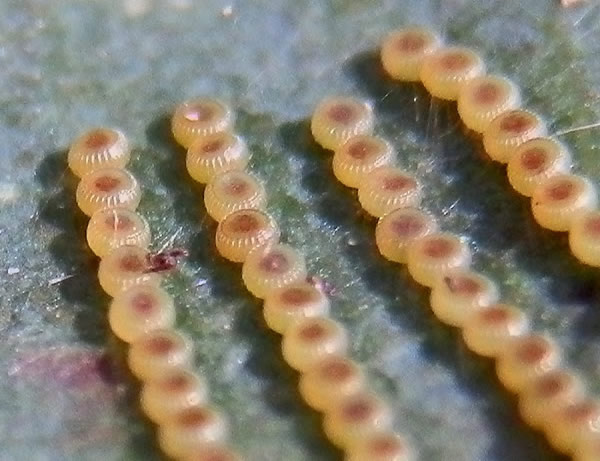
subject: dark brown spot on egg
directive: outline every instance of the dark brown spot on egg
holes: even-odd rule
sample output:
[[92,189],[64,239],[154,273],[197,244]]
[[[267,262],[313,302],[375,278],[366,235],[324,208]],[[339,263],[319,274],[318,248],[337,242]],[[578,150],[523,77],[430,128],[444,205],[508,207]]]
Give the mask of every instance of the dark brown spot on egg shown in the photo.
[[180,425],[191,428],[205,426],[209,424],[213,418],[211,413],[207,410],[202,408],[190,408],[192,409],[185,410],[178,415],[177,420]]
[[359,141],[352,142],[348,149],[348,155],[353,158],[357,160],[364,160],[371,155],[372,155],[375,150],[375,146],[367,141],[363,140],[357,140]]
[[342,382],[347,380],[353,377],[355,373],[354,368],[347,362],[342,359],[336,358],[326,363],[321,367],[320,372],[321,376],[325,379],[331,381]]
[[352,122],[356,117],[356,113],[353,107],[347,104],[334,104],[328,111],[328,117],[332,120],[338,123],[343,124],[348,124]]
[[388,176],[383,179],[383,186],[384,190],[395,192],[413,190],[417,188],[417,183],[412,177],[397,174]]
[[566,388],[567,384],[563,376],[564,375],[548,375],[541,378],[536,382],[535,386],[534,391],[539,397],[546,398],[551,398],[558,395]]
[[474,93],[475,101],[481,104],[493,104],[498,103],[502,94],[501,88],[497,84],[489,82],[485,82],[477,87]]
[[500,130],[516,135],[522,134],[532,129],[535,122],[533,118],[529,115],[521,113],[510,113],[502,118],[500,125]]
[[95,182],[95,186],[99,191],[106,192],[110,192],[117,188],[121,183],[120,179],[108,175],[98,177]]
[[281,292],[281,297],[282,301],[289,305],[300,307],[314,300],[315,296],[314,292],[310,290],[297,287],[292,287],[285,290]]
[[258,219],[254,216],[250,214],[246,213],[239,213],[232,216],[228,221],[228,226],[232,232],[239,233],[247,233],[254,232],[260,229],[261,225]]
[[410,34],[406,34],[403,36],[398,38],[395,43],[395,47],[400,51],[406,53],[414,53],[422,50],[425,46],[427,42],[424,37],[415,33]]
[[137,312],[141,314],[147,314],[154,310],[156,305],[156,301],[154,297],[147,293],[137,293],[132,300],[132,305]]
[[286,255],[280,252],[274,251],[269,253],[268,253],[262,257],[259,263],[259,267],[264,271],[270,273],[283,273],[290,269],[290,263]]
[[521,341],[518,345],[516,351],[517,358],[522,362],[528,364],[534,364],[540,362],[551,353],[551,347],[545,339],[533,337],[535,338],[528,338]]
[[459,51],[446,54],[441,58],[440,62],[443,69],[449,71],[453,72],[457,71],[461,71],[467,68],[471,63],[471,59],[466,55]]
[[502,307],[490,307],[480,312],[481,319],[488,324],[498,324],[498,325],[506,323],[510,318],[510,314],[508,310]]
[[327,329],[323,326],[317,323],[313,323],[303,327],[299,332],[299,336],[304,340],[309,341],[314,341],[322,339],[327,336]]
[[521,163],[524,169],[532,173],[538,173],[544,170],[547,160],[547,152],[543,149],[538,147],[534,147],[525,151],[521,157]]
[[569,405],[563,409],[563,414],[565,418],[575,424],[591,422],[597,420],[600,416],[600,410],[597,404],[591,401],[584,401]]
[[230,180],[230,181],[227,185],[227,192],[232,195],[239,196],[245,195],[251,186],[244,180],[240,178],[235,178]]
[[110,143],[111,138],[105,131],[101,130],[94,130],[87,135],[85,142],[86,146],[91,149],[98,149],[102,148],[106,146]]
[[356,400],[348,403],[343,407],[342,412],[344,418],[350,421],[354,421],[358,422],[366,420],[374,414],[375,409],[372,403],[368,400],[364,398],[360,398]]
[[425,242],[423,250],[425,254],[429,257],[434,258],[445,258],[449,256],[454,252],[455,248],[454,243],[444,238],[434,238]]
[[448,276],[444,277],[444,281],[450,292],[459,294],[464,295],[474,296],[481,293],[482,289],[481,284],[476,280],[471,277],[465,276],[456,276],[452,277]]
[[202,151],[207,154],[214,154],[218,152],[223,149],[225,142],[221,139],[215,139],[217,140],[213,140],[209,141],[202,145]]
[[566,180],[559,180],[546,189],[545,194],[549,201],[563,201],[571,198],[575,190],[575,186],[572,181]]
[[180,392],[184,391],[190,387],[190,378],[186,375],[182,373],[176,374],[171,376],[162,382],[162,385],[165,390],[171,392]]
[[418,235],[425,229],[425,223],[421,218],[413,216],[402,216],[394,219],[391,223],[391,227],[395,234],[401,237],[405,238],[413,236]]
[[122,257],[119,262],[119,266],[122,271],[129,272],[142,272],[146,266],[144,261],[137,255],[131,254],[127,254]]
[[165,355],[172,352],[176,349],[176,343],[171,339],[167,337],[162,336],[159,336],[148,339],[145,344],[146,348],[151,354],[159,356],[160,355]]

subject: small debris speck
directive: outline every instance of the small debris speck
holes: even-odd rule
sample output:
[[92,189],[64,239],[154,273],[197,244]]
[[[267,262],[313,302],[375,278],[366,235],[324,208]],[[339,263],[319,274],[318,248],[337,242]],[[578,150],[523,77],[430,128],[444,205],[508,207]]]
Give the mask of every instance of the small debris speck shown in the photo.
[[224,7],[222,11],[222,15],[225,17],[229,17],[232,16],[233,12],[233,6],[231,5],[227,5],[229,6]]
[[71,274],[69,275],[65,275],[54,278],[49,280],[48,282],[48,286],[53,286],[61,283],[62,282],[75,276],[75,274]]
[[14,275],[19,273],[20,271],[20,269],[16,267],[11,267],[7,269],[8,276],[9,275]]
[[206,285],[208,283],[207,279],[203,279],[201,278],[197,280],[195,284],[195,287],[200,287]]

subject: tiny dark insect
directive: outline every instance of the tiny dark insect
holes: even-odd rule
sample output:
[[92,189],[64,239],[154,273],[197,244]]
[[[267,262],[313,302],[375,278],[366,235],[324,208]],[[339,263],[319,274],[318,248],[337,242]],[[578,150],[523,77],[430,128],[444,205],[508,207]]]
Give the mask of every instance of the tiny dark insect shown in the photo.
[[171,270],[175,268],[179,262],[179,260],[188,256],[187,250],[180,248],[175,248],[170,250],[166,250],[158,253],[150,253],[147,257],[147,268],[144,272],[163,272]]

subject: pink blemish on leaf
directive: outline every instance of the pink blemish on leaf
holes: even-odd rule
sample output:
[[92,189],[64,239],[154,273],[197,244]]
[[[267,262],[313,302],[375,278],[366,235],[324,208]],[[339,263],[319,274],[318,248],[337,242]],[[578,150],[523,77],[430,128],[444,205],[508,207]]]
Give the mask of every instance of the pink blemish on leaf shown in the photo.
[[72,349],[58,348],[48,350],[27,352],[17,359],[11,368],[10,374],[21,379],[28,379],[39,383],[54,384],[64,389],[85,392],[96,390],[103,390],[108,391],[120,383],[115,372],[114,364],[106,354],[96,351],[81,349]]

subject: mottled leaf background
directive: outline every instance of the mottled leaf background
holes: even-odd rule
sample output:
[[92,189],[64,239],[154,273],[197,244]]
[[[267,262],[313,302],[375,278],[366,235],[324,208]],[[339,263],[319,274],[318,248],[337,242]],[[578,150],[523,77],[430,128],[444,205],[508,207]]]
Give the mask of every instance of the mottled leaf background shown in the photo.
[[214,401],[232,417],[233,442],[251,460],[334,460],[342,458],[323,437],[317,416],[303,405],[296,390],[297,378],[280,359],[279,338],[265,329],[258,303],[242,288],[239,268],[219,258],[212,243],[215,227],[202,208],[201,189],[187,180],[182,153],[168,135],[168,115],[175,103],[196,95],[216,95],[230,102],[240,116],[237,127],[253,151],[252,170],[267,183],[271,211],[281,223],[285,240],[305,251],[310,271],[334,286],[333,313],[351,332],[353,356],[366,365],[373,387],[393,405],[397,429],[408,433],[427,461],[558,460],[540,436],[519,422],[514,399],[497,384],[491,364],[466,351],[457,332],[439,323],[428,310],[428,293],[411,281],[404,269],[387,263],[374,251],[373,222],[362,215],[351,192],[333,183],[329,156],[310,143],[306,120],[318,99],[340,92],[370,98],[378,116],[377,132],[389,138],[400,152],[400,164],[415,172],[426,187],[426,207],[439,216],[445,228],[468,236],[476,253],[475,266],[498,280],[506,299],[523,307],[537,328],[551,332],[597,396],[600,391],[600,291],[599,272],[582,267],[569,253],[565,238],[542,230],[531,219],[528,203],[510,189],[503,170],[482,156],[480,142],[464,135],[453,105],[433,103],[419,86],[393,84],[383,77],[374,53],[381,36],[394,27],[415,22],[429,25],[451,40],[478,48],[485,55],[491,71],[508,75],[521,85],[527,105],[540,112],[572,148],[578,169],[599,184],[599,130],[576,128],[597,122],[600,110],[600,8],[592,1],[568,10],[552,0],[273,1],[161,0],[3,0],[0,4],[0,453],[1,461],[118,460],[159,460],[153,428],[142,419],[136,401],[138,387],[123,365],[124,349],[108,332],[106,318],[107,297],[100,291],[95,274],[97,261],[84,245],[85,221],[74,205],[74,180],[65,167],[65,150],[74,136],[93,125],[114,125],[126,131],[135,149],[130,167],[143,183],[141,211],[151,220],[155,249],[168,244],[189,248],[191,257],[166,283],[177,302],[180,326],[195,339],[197,370],[209,380]]

